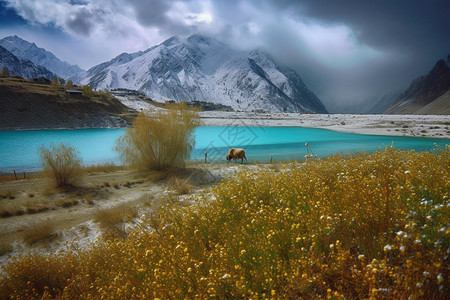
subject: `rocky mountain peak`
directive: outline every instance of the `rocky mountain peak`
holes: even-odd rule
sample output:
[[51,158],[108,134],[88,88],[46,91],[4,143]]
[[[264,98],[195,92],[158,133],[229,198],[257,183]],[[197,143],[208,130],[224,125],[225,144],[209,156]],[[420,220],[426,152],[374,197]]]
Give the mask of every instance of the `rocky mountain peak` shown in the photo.
[[423,76],[420,76],[413,80],[409,86],[398,98],[395,104],[386,111],[388,113],[422,113],[422,114],[431,112],[434,113],[442,113],[447,114],[450,110],[450,106],[444,95],[449,93],[450,89],[450,54],[447,60],[439,59],[429,73]]
[[124,88],[141,91],[151,98],[156,101],[200,101],[225,105],[237,110],[287,111],[292,112],[326,112],[325,108],[316,95],[305,86],[299,75],[292,70],[279,67],[270,57],[259,51],[242,51],[231,48],[211,38],[199,35],[192,35],[186,38],[174,36],[160,44],[139,53],[133,54],[125,59],[119,59],[123,54],[108,62],[103,63],[90,69],[85,75],[81,83],[90,85],[95,89],[114,88]]
[[6,37],[0,40],[0,46],[2,46],[19,58],[25,59],[31,61],[35,64],[44,67],[58,76],[66,79],[77,75],[85,71],[76,65],[71,65],[58,59],[54,54],[48,51],[43,48],[39,48],[35,43],[31,43],[15,35]]

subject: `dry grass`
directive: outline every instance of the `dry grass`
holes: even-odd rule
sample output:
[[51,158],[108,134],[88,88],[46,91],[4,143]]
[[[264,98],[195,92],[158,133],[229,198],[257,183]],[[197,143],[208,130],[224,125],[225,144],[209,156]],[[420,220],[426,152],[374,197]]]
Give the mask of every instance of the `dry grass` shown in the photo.
[[124,170],[124,167],[122,166],[111,164],[98,164],[96,165],[84,166],[83,169],[84,172],[89,173],[101,173],[99,172],[109,173]]
[[73,197],[66,197],[68,198],[58,200],[55,204],[57,206],[65,208],[71,207],[79,204],[80,202],[77,198]]
[[50,208],[44,203],[43,203],[37,199],[33,199],[33,200],[30,199],[26,201],[23,207],[24,207],[25,212],[28,214],[33,214],[38,213],[49,210]]
[[3,191],[0,195],[0,200],[5,199],[9,199],[11,200],[16,198],[17,191],[13,190],[6,190],[8,191]]
[[74,148],[65,145],[62,143],[57,147],[53,145],[48,149],[41,147],[40,150],[40,157],[45,173],[49,174],[57,187],[72,185],[81,177],[82,172],[81,165],[81,161]]
[[185,102],[178,105],[173,106],[167,111],[160,110],[150,117],[144,113],[140,113],[131,128],[127,129],[125,135],[118,140],[116,149],[119,151],[122,161],[133,168],[141,171],[160,170],[172,167],[184,167],[185,163],[194,147],[194,142],[193,131],[199,124],[199,118],[198,113],[188,108]]
[[92,195],[93,194],[85,194],[83,198],[86,203],[90,205],[94,205],[94,199]]
[[0,241],[0,256],[1,256],[5,255],[9,253],[13,250],[13,246],[9,243],[2,241]]
[[193,187],[193,185],[189,177],[187,178],[182,178],[175,176],[169,179],[167,183],[169,189],[173,190],[179,195],[190,194]]
[[9,217],[22,215],[25,214],[25,210],[24,210],[23,206],[16,202],[6,202],[5,200],[1,201],[0,199],[0,218],[5,218]]
[[122,204],[114,207],[101,209],[98,210],[95,217],[95,221],[99,223],[100,226],[106,234],[114,238],[122,239],[122,240],[126,238],[127,234],[125,227],[125,222],[129,221],[138,217],[138,207],[130,206],[126,204]]
[[49,242],[53,240],[58,237],[58,234],[54,231],[54,227],[50,220],[45,220],[47,221],[40,222],[28,227],[27,228],[24,234],[23,240],[29,247],[39,242]]
[[43,176],[39,173],[24,173],[16,173],[16,177],[14,174],[15,173],[6,174],[8,173],[0,173],[0,182],[10,182],[18,180],[22,180],[27,179],[27,180],[40,178]]
[[118,224],[120,224],[133,219],[138,216],[138,211],[137,207],[132,206],[125,204],[120,205],[108,208],[99,209],[96,214],[95,221],[99,223],[103,229],[109,229],[114,227]]

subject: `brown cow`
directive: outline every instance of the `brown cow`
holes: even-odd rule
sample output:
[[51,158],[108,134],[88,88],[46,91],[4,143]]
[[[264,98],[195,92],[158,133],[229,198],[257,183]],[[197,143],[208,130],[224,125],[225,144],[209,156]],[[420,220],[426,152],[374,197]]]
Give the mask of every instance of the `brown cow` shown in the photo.
[[243,149],[239,149],[231,148],[226,156],[226,158],[229,162],[231,159],[238,160],[236,159],[241,159],[241,164],[243,163],[244,157],[246,161],[247,159],[245,155],[245,150]]

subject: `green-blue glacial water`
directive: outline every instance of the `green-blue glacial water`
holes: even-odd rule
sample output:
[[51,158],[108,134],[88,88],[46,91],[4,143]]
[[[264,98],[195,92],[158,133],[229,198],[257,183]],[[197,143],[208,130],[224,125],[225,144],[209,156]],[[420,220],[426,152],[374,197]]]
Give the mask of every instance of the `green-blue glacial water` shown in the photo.
[[[442,139],[367,135],[344,133],[321,129],[294,127],[198,127],[195,132],[195,148],[191,154],[191,161],[204,161],[206,151],[208,162],[226,162],[225,156],[229,148],[244,148],[249,161],[267,162],[271,160],[304,160],[309,151],[318,157],[322,157],[340,153],[354,153],[360,151],[374,152],[381,148],[393,146],[396,148],[419,151],[428,151],[438,147],[445,148],[450,140]],[[58,145],[62,142],[75,148],[82,159],[85,165],[109,163],[120,164],[119,154],[114,150],[116,141],[124,132],[124,129],[78,129],[76,130],[44,130],[22,131],[0,131],[0,172],[25,171],[38,171],[41,167],[39,156],[39,150],[41,146],[47,147],[52,144]],[[305,146],[305,142],[309,144],[309,149]]]

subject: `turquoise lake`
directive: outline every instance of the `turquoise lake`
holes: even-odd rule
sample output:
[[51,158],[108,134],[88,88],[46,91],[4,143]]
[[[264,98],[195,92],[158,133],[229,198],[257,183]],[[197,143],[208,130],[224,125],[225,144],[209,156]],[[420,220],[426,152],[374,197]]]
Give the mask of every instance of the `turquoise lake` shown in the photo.
[[[362,151],[373,152],[379,149],[392,145],[397,148],[420,151],[428,151],[438,146],[444,148],[450,141],[446,139],[440,139],[366,135],[343,133],[320,129],[293,127],[201,127],[196,129],[195,136],[196,143],[195,148],[191,154],[191,161],[203,161],[207,151],[208,162],[217,161],[226,162],[225,156],[229,148],[234,147],[244,148],[249,161],[269,162],[270,158],[274,160],[287,160],[298,159],[303,160],[307,152],[305,141],[309,144],[311,151],[319,157],[342,153]],[[120,164],[119,154],[114,150],[116,140],[124,133],[124,129],[78,129],[76,130],[47,130],[25,131],[0,131],[0,172],[25,171],[36,171],[40,169],[39,152],[39,147],[43,146],[47,147],[52,144],[57,145],[61,143],[69,144],[77,150],[85,165],[107,163]]]

